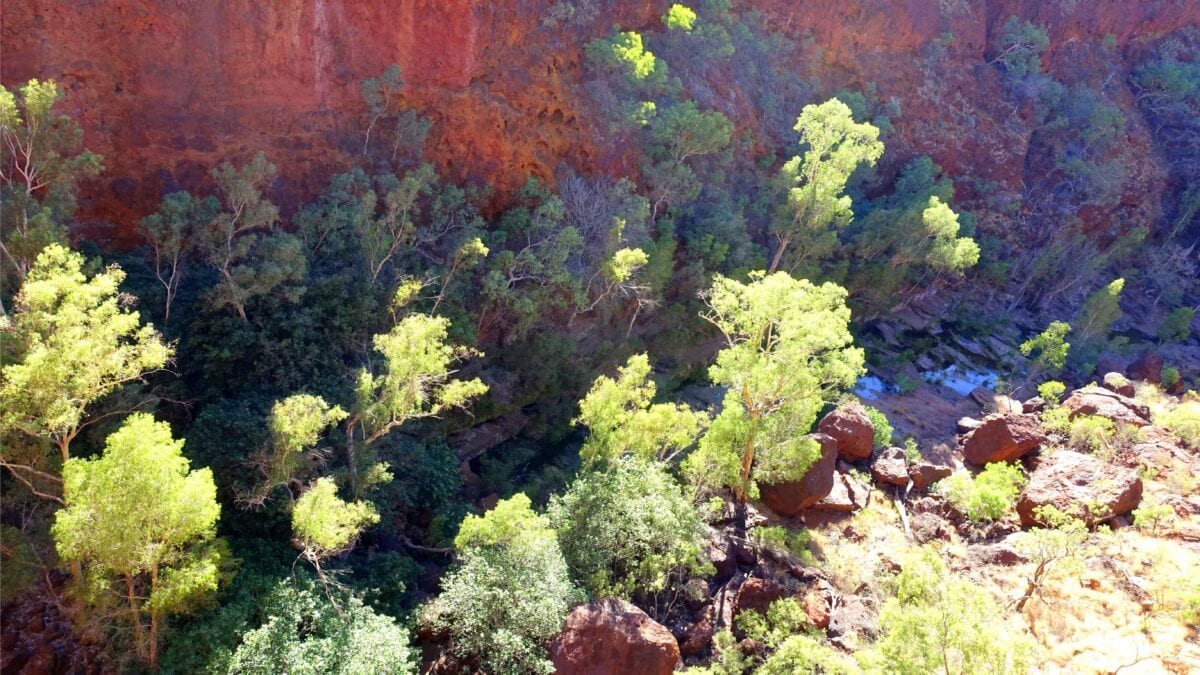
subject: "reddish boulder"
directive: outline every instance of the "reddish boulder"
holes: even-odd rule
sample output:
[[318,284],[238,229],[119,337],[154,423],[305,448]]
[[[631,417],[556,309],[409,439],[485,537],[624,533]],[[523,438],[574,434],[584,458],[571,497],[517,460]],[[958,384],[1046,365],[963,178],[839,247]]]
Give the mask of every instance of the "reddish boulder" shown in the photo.
[[858,403],[850,403],[838,407],[823,418],[818,425],[817,431],[830,436],[835,440],[838,456],[849,462],[863,461],[869,458],[874,446],[874,429],[865,409]]
[[[1059,450],[1043,460],[1030,478],[1017,503],[1017,511],[1024,526],[1039,524],[1035,512],[1039,507],[1049,506],[1082,519],[1091,527],[1114,516],[1127,514],[1139,505],[1144,484],[1136,471],[1104,463],[1092,456],[1066,450]],[[1089,510],[1088,505],[1099,505],[1101,511]]]
[[964,437],[962,444],[962,451],[967,462],[978,465],[994,462],[1012,461],[1018,459],[1039,446],[1046,438],[1039,420],[1035,416],[1020,414],[992,414],[984,418],[979,426]]
[[772,602],[788,597],[790,593],[788,589],[780,583],[766,579],[750,578],[745,581],[738,590],[734,600],[733,618],[745,611],[755,611],[765,614]]
[[820,444],[821,454],[817,461],[811,466],[802,480],[760,486],[760,495],[764,504],[777,514],[784,516],[793,516],[812,506],[831,492],[834,483],[835,467],[838,452],[836,443],[832,437],[819,433],[808,436]]
[[871,465],[871,474],[876,482],[891,485],[902,486],[908,484],[909,476],[905,452],[902,448],[892,447],[881,451]]
[[681,648],[681,654],[686,657],[701,654],[708,650],[710,643],[715,632],[716,612],[710,603],[701,613],[700,617],[686,631]]
[[680,659],[679,645],[671,632],[634,605],[616,598],[605,598],[573,609],[568,615],[562,632],[551,641],[549,649],[555,672],[561,675],[613,675],[632,672],[663,675],[671,673]]
[[951,475],[952,471],[951,467],[942,465],[937,465],[923,461],[913,465],[908,468],[909,475],[913,482],[915,488],[919,490],[924,490],[938,481]]
[[1157,384],[1161,384],[1161,372],[1165,362],[1162,357],[1155,353],[1146,350],[1126,370],[1126,375],[1132,379]]
[[1071,418],[1083,415],[1093,415],[1103,417],[1118,423],[1141,427],[1150,424],[1151,415],[1148,407],[1139,403],[1133,399],[1100,387],[1088,386],[1075,391],[1061,404],[1068,410]]
[[819,511],[850,512],[863,509],[868,505],[870,490],[848,474],[837,474],[835,478],[833,487],[828,495],[816,503],[812,508]]
[[1106,389],[1125,397],[1132,397],[1135,393],[1135,389],[1134,384],[1123,375],[1117,372],[1109,372],[1104,375],[1102,382],[1102,386]]
[[804,596],[803,603],[808,622],[819,629],[824,629],[829,625],[830,615],[830,606],[827,600],[818,592],[814,589],[810,589]]

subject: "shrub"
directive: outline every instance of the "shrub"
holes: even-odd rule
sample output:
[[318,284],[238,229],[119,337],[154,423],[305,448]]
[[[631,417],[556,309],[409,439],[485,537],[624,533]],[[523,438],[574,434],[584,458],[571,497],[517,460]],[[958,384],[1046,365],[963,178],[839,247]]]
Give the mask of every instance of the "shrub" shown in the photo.
[[952,505],[974,522],[993,521],[1002,517],[1014,507],[1021,487],[1026,480],[1019,466],[1015,463],[991,463],[973,478],[967,473],[957,473],[941,481],[938,488]]
[[1200,401],[1192,400],[1185,400],[1169,410],[1159,414],[1156,421],[1164,426],[1181,439],[1185,444],[1194,449],[1200,449]]
[[889,446],[892,442],[894,430],[887,417],[883,412],[873,407],[864,405],[863,407],[872,425],[874,432],[874,445],[876,448]]
[[953,575],[934,549],[925,547],[912,552],[903,562],[902,571],[895,581],[896,593],[882,608],[879,620],[885,631],[876,645],[878,654],[864,653],[865,661],[875,655],[885,667],[882,672],[913,674],[935,672],[956,673],[1024,673],[1031,664],[1033,642],[1020,632],[1007,629],[1003,621],[1004,611],[984,590],[966,579]]
[[1040,384],[1037,388],[1038,394],[1048,405],[1053,406],[1058,404],[1066,390],[1066,385],[1059,381],[1051,380]]
[[1149,529],[1153,532],[1157,532],[1158,527],[1174,520],[1175,514],[1174,508],[1166,504],[1156,503],[1145,503],[1133,511],[1135,527]]
[[552,499],[547,516],[557,532],[563,553],[575,580],[595,597],[612,595],[627,597],[635,593],[658,591],[703,571],[700,547],[705,530],[697,511],[661,463],[630,458],[616,462],[610,470],[587,473],[576,479],[565,493]]
[[1195,310],[1188,307],[1179,307],[1167,315],[1157,329],[1157,335],[1161,343],[1175,342],[1184,343],[1190,338],[1191,332],[1190,326],[1195,316]]
[[781,643],[761,667],[755,671],[756,675],[790,675],[796,673],[820,672],[826,675],[847,675],[860,672],[849,658],[830,647],[821,644],[817,638],[806,634],[798,634],[789,637]]
[[468,516],[463,522],[454,543],[461,553],[461,562],[443,578],[443,594],[425,609],[424,622],[449,633],[453,651],[463,657],[477,659],[486,671],[499,673],[522,672],[549,673],[554,670],[541,644],[559,632],[570,605],[582,598],[570,581],[567,565],[548,519],[533,512],[529,498],[519,494],[501,502],[484,516]]
[[242,643],[233,654],[228,672],[243,674],[267,674],[285,672],[337,673],[349,674],[375,672],[414,673],[416,669],[407,633],[388,617],[377,614],[355,597],[342,598],[336,606],[312,580],[301,577],[297,580],[285,579],[279,582],[260,603],[262,625],[242,635]]
[[1181,378],[1181,374],[1178,369],[1168,365],[1164,365],[1161,370],[1160,374],[1161,384],[1164,389],[1169,389],[1179,382]]
[[808,531],[802,530],[793,534],[784,527],[780,526],[754,528],[749,535],[761,545],[767,548],[799,557],[806,565],[815,566],[816,562],[810,547],[812,539]]
[[1074,448],[1100,454],[1111,452],[1116,431],[1116,427],[1113,421],[1104,417],[1089,415],[1084,415],[1078,417],[1071,422],[1069,445]]

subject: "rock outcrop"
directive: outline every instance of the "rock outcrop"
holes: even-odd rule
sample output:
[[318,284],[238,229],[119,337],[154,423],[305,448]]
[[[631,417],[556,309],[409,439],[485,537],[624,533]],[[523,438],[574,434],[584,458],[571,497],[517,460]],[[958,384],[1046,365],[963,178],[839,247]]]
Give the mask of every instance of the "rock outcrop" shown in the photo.
[[1023,414],[992,414],[984,418],[978,427],[969,432],[962,440],[962,451],[967,462],[977,465],[1016,460],[1038,447],[1045,439],[1045,433],[1037,417]]
[[1092,456],[1066,450],[1058,450],[1040,462],[1020,496],[1017,505],[1017,511],[1023,525],[1029,526],[1040,523],[1035,512],[1041,506],[1051,506],[1063,512],[1081,518],[1091,527],[1109,518],[1131,512],[1140,503],[1143,487],[1142,480],[1134,470],[1107,464]]
[[835,440],[838,457],[849,462],[856,462],[868,459],[874,446],[874,429],[864,408],[856,402],[840,406],[822,418],[817,427],[818,432],[829,435]]
[[816,511],[849,512],[864,509],[869,502],[870,489],[848,474],[839,473],[834,476],[833,486],[829,494],[811,507]]
[[812,506],[829,494],[834,485],[835,468],[838,452],[836,443],[832,437],[822,433],[809,435],[820,444],[821,455],[809,469],[802,480],[760,486],[760,493],[763,503],[777,514],[784,516],[793,516]]
[[623,673],[644,673],[648,675],[669,675],[680,660],[679,646],[672,633],[636,606],[617,598],[607,598],[574,608],[568,615],[562,632],[551,641],[549,649],[555,672],[561,675],[617,675]]
[[1160,384],[1162,369],[1164,365],[1164,359],[1156,353],[1151,351],[1144,351],[1126,370],[1126,374],[1129,378],[1154,384]]
[[951,475],[953,471],[951,467],[942,465],[937,465],[927,462],[922,461],[911,465],[908,469],[909,475],[913,482],[915,488],[919,490],[925,490],[938,481]]
[[1104,375],[1102,382],[1102,386],[1107,389],[1122,396],[1129,397],[1134,396],[1135,392],[1134,384],[1123,375],[1117,372],[1109,372]]
[[871,474],[873,479],[880,483],[889,485],[902,486],[908,484],[909,476],[905,451],[898,447],[891,447],[881,451],[871,464]]
[[1142,427],[1150,424],[1151,416],[1149,408],[1133,399],[1110,390],[1095,386],[1089,386],[1074,391],[1061,405],[1069,411],[1071,419],[1083,415],[1094,415],[1109,419],[1117,423]]

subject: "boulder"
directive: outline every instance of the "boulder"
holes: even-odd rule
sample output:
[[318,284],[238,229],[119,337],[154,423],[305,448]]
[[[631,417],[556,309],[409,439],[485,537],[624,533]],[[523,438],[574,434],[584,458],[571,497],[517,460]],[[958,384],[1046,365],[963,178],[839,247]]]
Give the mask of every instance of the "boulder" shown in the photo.
[[710,604],[703,609],[696,621],[687,629],[681,645],[681,655],[686,656],[692,656],[701,654],[707,651],[715,631],[716,619],[716,613],[714,607]]
[[680,661],[680,651],[676,639],[668,629],[653,620],[638,607],[617,598],[606,598],[588,604],[577,606],[567,615],[563,630],[550,642],[549,651],[556,672],[560,675],[613,675],[633,672],[650,674],[669,675]]
[[734,619],[744,611],[756,611],[765,615],[771,603],[787,597],[791,594],[788,588],[777,582],[765,579],[755,578],[749,578],[739,588],[734,599],[733,615]]
[[815,504],[812,508],[819,511],[850,512],[866,508],[869,498],[870,490],[848,474],[837,474],[835,478],[833,487],[828,495]]
[[1040,413],[1045,410],[1046,404],[1045,400],[1041,396],[1036,396],[1025,401],[1022,405],[1021,412],[1028,414]]
[[1133,383],[1120,373],[1116,372],[1109,372],[1104,375],[1102,382],[1102,386],[1107,389],[1122,396],[1131,397],[1135,395],[1135,388]]
[[908,467],[908,473],[913,482],[915,488],[919,490],[926,490],[930,486],[938,481],[951,475],[952,471],[951,467],[947,466],[933,464],[925,461],[921,461]]
[[856,403],[849,403],[838,407],[823,418],[818,425],[817,431],[830,436],[835,440],[838,456],[847,461],[854,462],[869,459],[874,446],[874,429],[864,408]]
[[737,563],[733,546],[727,537],[715,530],[710,530],[709,538],[704,547],[705,553],[716,569],[712,580],[719,582],[732,577],[737,569]]
[[793,516],[812,506],[829,494],[834,485],[835,466],[838,453],[836,440],[825,434],[819,433],[808,436],[820,444],[821,454],[817,461],[811,466],[802,480],[760,486],[760,495],[764,504],[777,514],[784,516]]
[[909,476],[905,451],[900,447],[891,447],[880,452],[871,465],[871,475],[877,482],[890,485],[902,486],[908,484]]
[[819,629],[825,629],[829,624],[830,618],[829,614],[830,606],[827,600],[815,589],[811,589],[804,595],[803,604],[808,622]]
[[878,612],[872,600],[859,596],[842,596],[837,608],[832,612],[827,630],[828,635],[832,637],[840,637],[853,634],[868,638],[875,636],[878,632]]
[[1157,354],[1150,351],[1144,351],[1126,370],[1126,375],[1132,379],[1157,384],[1161,384],[1161,373],[1164,363],[1163,358]]
[[[1107,464],[1092,456],[1066,450],[1058,450],[1041,462],[1022,492],[1017,503],[1017,511],[1024,526],[1039,524],[1035,514],[1036,509],[1043,506],[1052,506],[1063,512],[1082,518],[1090,527],[1111,517],[1129,513],[1139,505],[1143,489],[1142,481],[1135,470]],[[1101,512],[1097,513],[1089,510],[1088,505],[1102,506]]]
[[1132,425],[1140,427],[1150,425],[1151,415],[1148,407],[1139,403],[1133,399],[1097,386],[1089,386],[1074,391],[1062,404],[1072,419],[1081,415],[1094,415],[1106,418],[1118,423]]
[[1019,414],[992,414],[984,418],[979,426],[965,436],[962,442],[962,451],[967,462],[978,465],[994,462],[1012,461],[1018,459],[1039,446],[1046,438],[1039,419],[1031,415]]
[[958,434],[965,434],[977,428],[981,424],[980,420],[969,417],[962,417],[957,421],[956,428]]

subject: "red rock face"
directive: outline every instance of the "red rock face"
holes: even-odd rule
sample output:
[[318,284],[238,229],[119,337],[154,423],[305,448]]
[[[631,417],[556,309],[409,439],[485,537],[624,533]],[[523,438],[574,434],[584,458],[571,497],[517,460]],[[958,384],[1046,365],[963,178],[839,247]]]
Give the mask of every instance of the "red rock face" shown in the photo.
[[[164,191],[205,186],[208,168],[226,159],[241,160],[262,149],[281,169],[273,197],[287,208],[316,194],[330,173],[352,164],[366,119],[359,86],[394,62],[404,68],[405,101],[435,122],[425,149],[449,178],[490,180],[505,194],[533,175],[548,178],[564,160],[582,169],[635,174],[629,149],[603,142],[581,77],[582,46],[615,24],[655,31],[666,3],[630,0],[607,3],[605,14],[583,30],[542,26],[551,0],[517,3],[412,0],[348,2],[293,0],[271,2],[182,0],[170,3],[26,0],[7,4],[0,34],[5,86],[36,77],[57,79],[70,92],[66,109],[82,121],[88,146],[105,156],[107,171],[84,195],[81,217],[112,221],[117,242],[131,243],[133,222],[153,209]],[[1024,162],[1031,132],[1029,124],[1017,124],[1000,75],[983,57],[990,33],[1013,14],[1047,26],[1052,47],[1042,60],[1055,75],[1128,71],[1125,58],[1138,49],[1138,41],[1200,22],[1200,3],[1188,0],[1090,2],[897,0],[758,0],[770,27],[794,38],[813,37],[807,68],[831,90],[877,85],[880,100],[897,99],[902,109],[886,160],[896,166],[916,154],[929,154],[952,175],[967,175],[1015,191],[1037,166]],[[1151,212],[1158,202],[1163,175],[1129,91],[1117,99],[1130,121],[1127,151],[1132,176],[1122,208]],[[955,36],[933,73],[921,57],[931,42],[947,32]],[[757,123],[751,109],[729,110],[741,128]],[[1117,50],[1101,53],[1096,45],[1110,33],[1117,39]],[[972,197],[972,181],[963,181],[962,197]],[[1112,215],[1098,212],[1084,219],[1100,222]],[[739,82],[715,83],[736,92]]]
[[1090,526],[1110,517],[1129,513],[1139,505],[1143,490],[1143,482],[1134,470],[1106,464],[1091,456],[1065,450],[1058,450],[1040,465],[1030,478],[1017,503],[1017,510],[1024,527],[1038,524],[1037,509],[1044,506],[1051,506],[1065,513],[1081,518]]
[[780,515],[787,516],[795,515],[815,504],[830,493],[834,486],[835,468],[837,457],[836,443],[830,436],[820,433],[809,435],[821,445],[821,455],[809,469],[802,480],[769,485],[759,485],[762,500],[771,510]]
[[981,466],[988,463],[1017,460],[1039,446],[1045,439],[1045,434],[1039,421],[1035,416],[1020,414],[993,414],[984,418],[981,424],[963,439],[962,449],[965,460],[970,463]]

